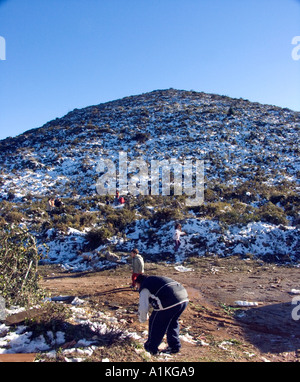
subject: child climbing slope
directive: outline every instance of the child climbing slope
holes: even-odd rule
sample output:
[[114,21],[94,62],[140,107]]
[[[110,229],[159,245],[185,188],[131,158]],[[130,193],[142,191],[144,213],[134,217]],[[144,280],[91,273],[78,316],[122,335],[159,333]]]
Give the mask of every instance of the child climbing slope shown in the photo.
[[182,232],[182,229],[181,224],[177,223],[175,226],[175,232],[173,237],[175,246],[175,251],[177,251],[181,243],[180,241],[180,237],[183,235],[187,235],[186,234],[185,232]]

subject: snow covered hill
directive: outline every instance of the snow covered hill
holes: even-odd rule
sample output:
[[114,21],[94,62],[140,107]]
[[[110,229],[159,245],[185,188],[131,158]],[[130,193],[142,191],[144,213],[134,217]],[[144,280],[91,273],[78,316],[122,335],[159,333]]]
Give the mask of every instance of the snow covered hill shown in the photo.
[[[28,131],[21,135],[0,141],[0,197],[1,203],[0,224],[3,228],[7,222],[22,222],[32,229],[42,241],[46,241],[49,246],[48,260],[61,263],[72,269],[84,269],[103,264],[99,251],[112,244],[120,251],[128,251],[134,245],[154,256],[164,253],[172,254],[171,233],[174,221],[178,217],[189,232],[186,238],[186,253],[193,255],[211,253],[227,256],[233,254],[261,256],[295,262],[299,261],[299,178],[300,168],[298,139],[300,127],[300,113],[277,107],[211,94],[170,89],[155,91],[73,111],[38,128]],[[98,178],[97,167],[100,160],[107,159],[116,160],[120,152],[126,152],[128,161],[140,158],[146,162],[174,158],[182,160],[191,159],[204,160],[205,190],[205,200],[203,205],[190,209],[184,207],[184,201],[178,202],[175,208],[170,197],[165,197],[168,201],[158,205],[151,198],[147,200],[148,205],[142,205],[139,201],[133,204],[131,209],[136,217],[123,227],[115,226],[106,245],[102,245],[99,250],[86,255],[85,233],[92,229],[107,227],[106,217],[109,211],[97,200],[96,183]],[[50,220],[43,210],[47,196],[59,194],[74,209],[67,211],[69,215],[80,214],[80,219],[86,219],[84,224],[60,216],[59,223],[67,225],[70,230],[63,230]],[[167,209],[179,209],[179,213],[155,226],[155,215],[161,208],[165,213]],[[93,217],[101,208],[103,213],[100,221]],[[24,215],[17,219],[17,212]]]
[[223,183],[237,185],[250,179],[257,173],[262,173],[268,183],[273,184],[281,180],[297,182],[300,168],[298,139],[299,133],[300,113],[285,109],[222,96],[175,90],[156,91],[78,110],[76,109],[64,116],[47,123],[41,128],[31,130],[15,138],[8,138],[0,142],[1,184],[1,194],[4,198],[9,192],[16,195],[58,193],[65,195],[75,190],[79,195],[94,194],[95,173],[96,165],[101,157],[115,158],[119,151],[127,151],[129,160],[139,156],[150,159],[158,159],[171,157],[186,158],[190,157],[205,160],[205,174],[207,179],[218,184]]

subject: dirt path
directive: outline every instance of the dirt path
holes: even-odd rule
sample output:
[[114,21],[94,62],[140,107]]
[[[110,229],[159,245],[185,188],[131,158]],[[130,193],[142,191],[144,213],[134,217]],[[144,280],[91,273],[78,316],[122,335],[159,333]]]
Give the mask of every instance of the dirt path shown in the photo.
[[[172,357],[171,361],[248,361],[253,362],[272,361],[291,362],[300,360],[300,321],[294,319],[300,317],[300,309],[296,310],[298,305],[292,305],[292,289],[300,289],[299,269],[265,264],[256,261],[233,258],[222,259],[205,258],[192,260],[184,266],[194,270],[187,272],[180,272],[175,269],[174,265],[147,263],[145,273],[169,276],[181,282],[188,290],[190,302],[181,319],[181,334],[191,342],[182,341],[182,352]],[[123,317],[127,321],[128,329],[141,333],[147,329],[147,324],[139,323],[136,316],[139,294],[129,288],[130,278],[130,265],[122,265],[113,270],[95,273],[81,274],[66,273],[57,268],[44,266],[41,271],[43,278],[42,285],[54,295],[71,295],[88,300],[97,310],[107,310]],[[258,306],[240,307],[234,303],[238,301],[258,302]]]

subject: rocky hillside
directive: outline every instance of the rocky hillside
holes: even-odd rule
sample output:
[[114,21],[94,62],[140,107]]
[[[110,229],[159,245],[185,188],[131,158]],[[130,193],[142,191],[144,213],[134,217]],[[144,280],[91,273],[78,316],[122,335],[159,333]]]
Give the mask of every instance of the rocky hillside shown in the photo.
[[64,116],[47,123],[42,127],[28,131],[18,137],[2,140],[0,144],[1,178],[1,193],[4,198],[10,192],[23,196],[27,193],[42,195],[52,191],[68,195],[74,191],[81,195],[94,194],[95,167],[101,157],[114,158],[119,150],[128,151],[128,159],[140,156],[153,159],[173,157],[205,159],[205,174],[208,181],[218,185],[223,184],[236,186],[257,177],[272,185],[285,180],[291,187],[299,178],[299,147],[298,143],[300,114],[290,110],[217,95],[172,90],[156,91],[82,109],[76,109]]
[[[217,95],[170,89],[151,92],[81,109],[76,109],[64,116],[14,138],[8,138],[0,142],[0,195],[1,201],[0,226],[4,228],[8,224],[24,224],[34,232],[42,243],[48,242],[48,260],[64,264],[72,269],[100,268],[106,264],[102,256],[103,250],[109,247],[120,253],[125,252],[136,245],[150,256],[166,258],[174,256],[172,246],[172,232],[174,220],[180,220],[187,233],[183,252],[177,256],[178,262],[188,255],[194,256],[214,253],[221,256],[236,254],[247,256],[264,256],[267,260],[296,263],[300,260],[299,247],[299,147],[300,113],[277,107]],[[146,161],[175,158],[204,160],[205,190],[205,201],[203,205],[190,208],[185,207],[185,197],[147,197],[127,200],[124,206],[107,205],[96,192],[97,168],[100,159],[106,158],[115,160],[120,151],[127,152],[128,160],[140,158]],[[63,198],[66,207],[50,219],[45,211],[46,197],[58,194]]]

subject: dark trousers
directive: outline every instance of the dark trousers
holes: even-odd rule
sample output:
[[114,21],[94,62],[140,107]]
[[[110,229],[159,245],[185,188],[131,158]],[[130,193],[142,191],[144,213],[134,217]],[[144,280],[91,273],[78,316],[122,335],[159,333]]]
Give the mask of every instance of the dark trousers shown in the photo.
[[158,351],[158,347],[162,341],[166,332],[167,338],[167,342],[170,348],[174,350],[179,350],[181,346],[179,335],[179,318],[187,306],[187,302],[184,302],[169,309],[158,311],[153,311],[150,317],[149,322],[149,328],[148,339],[144,346],[147,351],[155,355]]
[[174,240],[175,250],[176,252],[178,250],[181,244],[180,240]]

